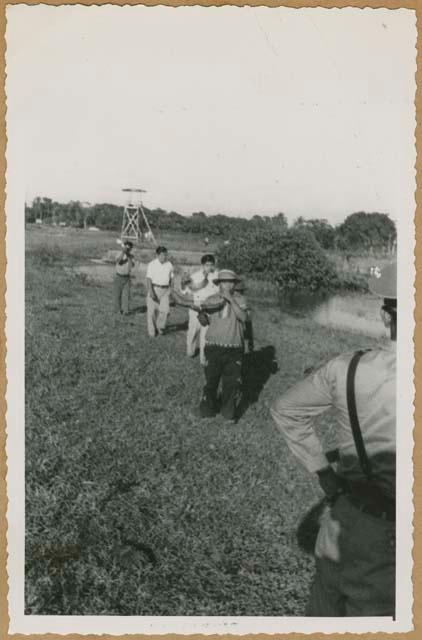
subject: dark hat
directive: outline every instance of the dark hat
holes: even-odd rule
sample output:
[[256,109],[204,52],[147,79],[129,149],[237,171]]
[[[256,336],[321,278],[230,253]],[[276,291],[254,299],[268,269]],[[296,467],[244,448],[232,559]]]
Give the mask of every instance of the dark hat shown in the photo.
[[385,299],[397,299],[397,263],[394,262],[381,269],[379,267],[375,267],[368,283],[369,290],[374,294]]
[[218,277],[213,281],[217,284],[224,281],[236,282],[240,282],[240,279],[234,271],[227,269],[223,269],[218,272]]

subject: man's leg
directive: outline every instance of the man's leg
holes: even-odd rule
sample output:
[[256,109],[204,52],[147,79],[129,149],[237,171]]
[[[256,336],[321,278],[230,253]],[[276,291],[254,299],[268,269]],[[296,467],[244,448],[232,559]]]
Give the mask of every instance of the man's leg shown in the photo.
[[116,274],[114,278],[113,285],[113,305],[115,313],[121,313],[122,311],[121,303],[122,299],[123,283],[123,278]]
[[241,382],[241,372],[243,352],[239,349],[227,348],[225,354],[222,375],[222,396],[221,413],[226,419],[231,420],[235,419],[236,408],[239,397]]
[[164,289],[162,294],[158,294],[160,298],[159,303],[159,307],[157,323],[157,328],[159,333],[163,333],[166,327],[167,320],[170,308],[169,301],[169,289]]
[[157,332],[156,325],[156,313],[158,308],[158,304],[147,294],[147,321],[148,333],[150,337],[155,337]]
[[344,535],[341,540],[340,551],[343,559],[342,580],[343,590],[346,597],[346,616],[382,616],[395,617],[395,523],[390,522],[362,512],[357,509],[347,500],[343,500],[342,509],[342,517],[347,520],[348,525]]
[[340,590],[340,569],[338,563],[326,558],[316,558],[316,573],[312,586],[306,612],[306,615],[310,617],[340,617],[345,616],[345,599]]
[[[206,336],[208,328],[209,327],[200,325],[199,344],[200,342],[200,363],[202,366],[206,366],[205,348],[206,340]],[[200,324],[199,321],[198,324]]]
[[193,309],[189,309],[189,321],[187,333],[187,356],[192,357],[195,355],[197,347],[198,338],[198,334],[200,326],[198,319],[197,313]]
[[129,314],[131,305],[131,292],[132,284],[131,279],[129,276],[127,279],[126,289],[127,295],[127,300],[126,313]]
[[212,417],[216,415],[216,410],[217,392],[222,370],[222,364],[221,349],[212,347],[205,347],[205,355],[207,362],[204,370],[206,382],[200,403],[200,413],[201,417]]

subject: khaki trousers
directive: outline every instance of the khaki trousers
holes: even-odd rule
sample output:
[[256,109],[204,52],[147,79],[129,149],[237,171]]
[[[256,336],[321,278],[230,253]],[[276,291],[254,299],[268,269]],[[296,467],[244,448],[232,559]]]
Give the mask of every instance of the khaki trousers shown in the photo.
[[114,310],[117,313],[123,313],[122,299],[125,288],[127,292],[127,300],[126,307],[128,313],[130,310],[131,286],[131,279],[129,275],[122,276],[118,274],[115,274],[113,286]]
[[150,337],[155,337],[159,333],[163,332],[166,326],[168,316],[170,307],[169,299],[170,289],[166,288],[156,287],[154,290],[159,302],[155,302],[148,293],[147,300],[147,317],[148,333]]
[[194,356],[199,345],[199,347],[201,364],[205,364],[205,340],[208,327],[202,326],[199,321],[197,312],[192,309],[189,309],[189,321],[187,333],[187,354],[190,358]]

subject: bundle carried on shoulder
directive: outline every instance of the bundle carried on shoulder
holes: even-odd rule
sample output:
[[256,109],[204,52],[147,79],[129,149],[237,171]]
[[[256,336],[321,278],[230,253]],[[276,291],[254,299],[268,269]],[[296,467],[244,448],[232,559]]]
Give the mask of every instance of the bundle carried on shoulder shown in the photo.
[[226,303],[226,301],[218,292],[206,298],[201,304],[201,309],[207,312],[217,311],[223,308]]

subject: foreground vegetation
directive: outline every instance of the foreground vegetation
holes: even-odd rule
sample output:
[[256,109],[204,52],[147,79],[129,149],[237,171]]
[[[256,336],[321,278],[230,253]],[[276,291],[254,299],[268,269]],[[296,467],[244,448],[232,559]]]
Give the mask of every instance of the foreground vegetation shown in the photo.
[[[300,518],[320,495],[317,483],[296,465],[268,417],[268,403],[307,370],[339,352],[373,344],[373,339],[324,328],[305,318],[290,317],[265,299],[265,306],[254,288],[255,355],[248,357],[244,391],[248,401],[238,425],[229,427],[218,419],[199,421],[194,412],[204,380],[199,362],[185,359],[185,311],[172,309],[169,334],[153,341],[147,337],[143,286],[135,289],[132,315],[116,318],[112,313],[111,286],[99,286],[62,268],[87,257],[66,245],[49,248],[31,238],[27,252],[26,291],[26,612],[35,614],[100,615],[302,615],[314,564],[297,546],[295,532]],[[330,417],[320,425],[329,446]]]

